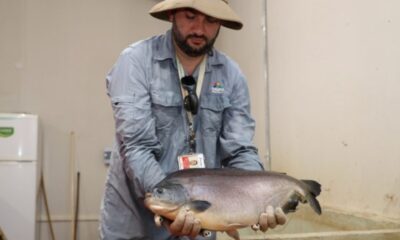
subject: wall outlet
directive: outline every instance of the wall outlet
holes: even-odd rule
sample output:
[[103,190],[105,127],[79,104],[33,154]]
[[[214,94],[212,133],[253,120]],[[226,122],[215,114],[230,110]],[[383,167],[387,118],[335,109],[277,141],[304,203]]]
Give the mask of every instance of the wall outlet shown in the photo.
[[113,150],[111,147],[106,147],[103,152],[103,160],[105,165],[108,166],[109,166],[111,161]]

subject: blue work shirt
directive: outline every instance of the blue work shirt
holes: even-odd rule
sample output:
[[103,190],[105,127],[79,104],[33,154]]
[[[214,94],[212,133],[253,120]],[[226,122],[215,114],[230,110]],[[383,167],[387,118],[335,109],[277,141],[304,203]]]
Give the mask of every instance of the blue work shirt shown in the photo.
[[[170,30],[166,34],[157,36],[132,44],[122,52],[106,79],[108,93],[114,114],[116,133],[116,140],[119,156],[111,162],[107,178],[102,208],[101,233],[103,239],[149,239],[158,240],[179,238],[170,237],[166,229],[156,229],[151,213],[143,206],[144,194],[149,191],[169,173],[178,170],[178,156],[189,152],[189,130],[187,113],[183,105],[183,100],[177,67],[175,51]],[[254,135],[255,123],[250,113],[250,100],[246,79],[236,63],[219,51],[213,49],[208,55],[203,83],[201,89],[199,109],[193,120],[196,137],[196,152],[204,154],[206,168],[231,167],[252,170],[262,170],[263,168],[252,140]],[[193,75],[197,79],[198,69]]]

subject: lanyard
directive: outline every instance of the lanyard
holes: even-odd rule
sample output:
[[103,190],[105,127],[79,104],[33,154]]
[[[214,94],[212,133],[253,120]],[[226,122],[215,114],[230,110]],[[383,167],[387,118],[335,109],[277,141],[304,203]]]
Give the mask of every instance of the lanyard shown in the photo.
[[[196,82],[196,92],[197,96],[200,96],[202,85],[204,78],[206,65],[207,55],[205,55],[201,63],[200,64],[199,69],[198,78]],[[177,67],[178,69],[179,79],[181,79],[186,75],[182,65],[179,60],[178,56],[176,56]],[[183,97],[187,95],[181,85],[182,97],[183,95]],[[197,87],[198,86],[200,87]]]
[[[187,111],[186,111],[189,127],[189,139],[190,153],[195,153],[196,151],[195,137],[195,133],[193,125],[193,116],[191,112]],[[204,79],[206,64],[207,59],[207,55],[205,55],[199,67],[198,78],[196,82],[196,93],[198,97],[200,96],[202,85]],[[179,79],[182,79],[186,75],[182,65],[179,60],[178,56],[176,56],[177,67],[178,71]],[[184,99],[188,94],[188,92],[184,90],[183,86],[181,85],[182,98]]]

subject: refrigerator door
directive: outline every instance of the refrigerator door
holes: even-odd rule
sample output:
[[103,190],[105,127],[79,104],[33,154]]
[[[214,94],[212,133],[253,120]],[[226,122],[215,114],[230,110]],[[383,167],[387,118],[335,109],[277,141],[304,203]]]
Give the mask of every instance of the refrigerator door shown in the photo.
[[6,237],[11,240],[15,239],[34,240],[36,235],[36,213],[37,183],[35,180],[37,177],[37,162],[0,162],[0,225]]

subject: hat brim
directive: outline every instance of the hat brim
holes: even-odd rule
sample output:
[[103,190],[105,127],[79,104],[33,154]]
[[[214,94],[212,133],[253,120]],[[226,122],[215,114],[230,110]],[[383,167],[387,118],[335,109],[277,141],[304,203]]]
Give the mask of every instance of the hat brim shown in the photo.
[[192,0],[164,0],[154,6],[150,9],[149,14],[154,17],[161,20],[169,21],[169,17],[168,12],[172,10],[184,8],[190,8],[196,10],[209,16],[220,20],[222,25],[225,27],[236,30],[240,30],[243,26],[242,22],[238,16],[231,8],[227,3],[221,0],[204,0],[200,1]]

